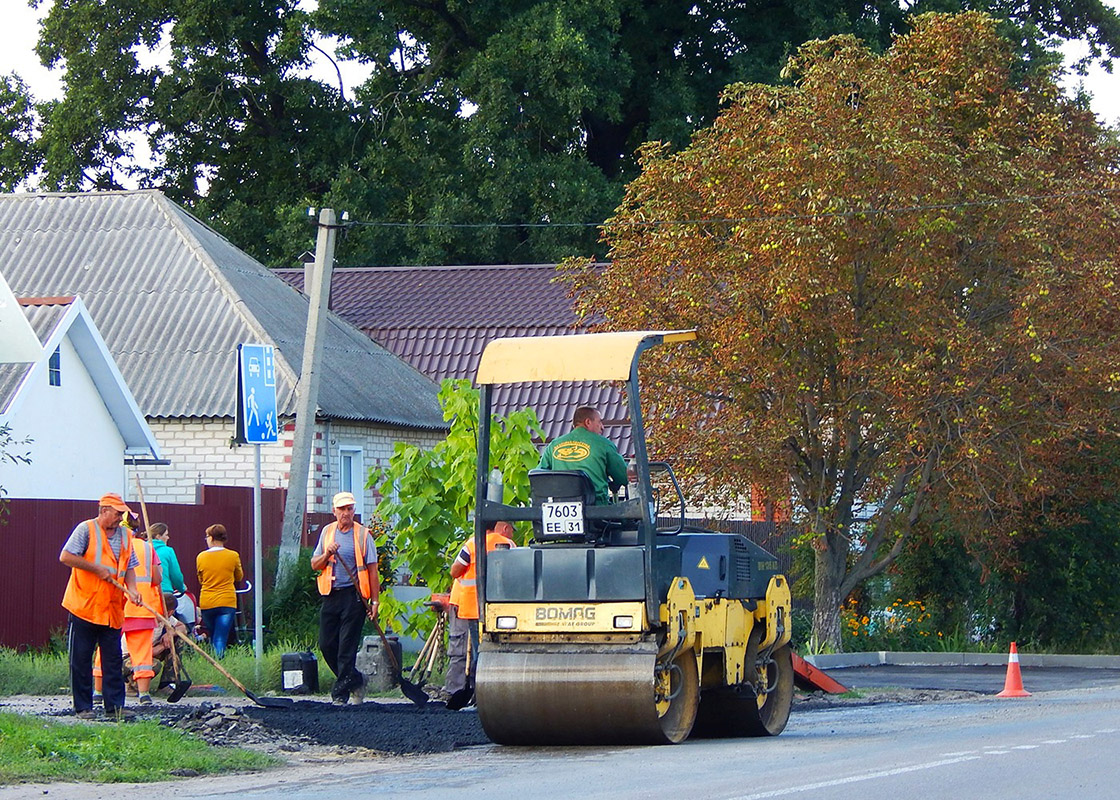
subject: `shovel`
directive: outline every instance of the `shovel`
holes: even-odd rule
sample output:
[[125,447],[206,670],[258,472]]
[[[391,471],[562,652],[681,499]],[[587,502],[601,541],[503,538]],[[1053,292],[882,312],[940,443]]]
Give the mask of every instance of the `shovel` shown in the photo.
[[[290,707],[294,702],[288,698],[276,698],[260,697],[253,693],[224,668],[221,664],[188,636],[173,626],[167,618],[141,598],[141,606],[152,612],[163,625],[196,650],[238,689],[253,702],[263,707],[280,708]],[[122,591],[128,592],[126,587],[114,578],[110,577],[105,579]]]
[[438,619],[422,649],[410,674],[415,682],[418,671],[420,675],[419,686],[422,687],[432,672],[439,653],[439,645],[442,640],[444,629],[444,619],[442,614]]
[[424,706],[429,700],[427,693],[420,687],[405,679],[400,665],[393,650],[376,618],[372,613],[372,602],[366,599],[361,593],[358,579],[350,565],[342,559],[336,559],[345,569],[359,598],[367,610],[369,616],[380,639],[393,671],[393,675],[406,698],[418,706]]
[[[174,679],[170,685],[172,689],[167,698],[167,702],[172,703],[177,702],[184,697],[192,685],[192,681],[179,659],[177,649],[177,644],[173,641],[171,645],[171,657],[174,673]],[[168,622],[175,622],[168,614]],[[164,612],[166,615],[166,607],[164,607]]]

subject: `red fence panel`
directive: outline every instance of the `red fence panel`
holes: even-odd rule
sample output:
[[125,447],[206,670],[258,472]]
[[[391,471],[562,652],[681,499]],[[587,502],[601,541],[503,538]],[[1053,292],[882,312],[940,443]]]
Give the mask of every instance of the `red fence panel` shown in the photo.
[[[6,578],[0,581],[0,646],[15,648],[38,648],[46,645],[53,629],[63,634],[68,614],[60,605],[70,571],[57,560],[64,542],[77,524],[96,515],[97,507],[94,501],[8,499],[6,516],[0,522],[0,562],[6,565]],[[178,556],[188,588],[197,595],[199,588],[194,560],[205,547],[203,535],[207,526],[218,522],[226,526],[229,536],[228,546],[239,553],[247,576],[252,579],[254,551],[252,488],[203,486],[199,505],[147,503],[149,522],[164,522],[169,526],[170,544]],[[284,501],[284,489],[262,489],[262,543],[265,554],[279,545]],[[266,575],[266,584],[270,584],[272,575]]]

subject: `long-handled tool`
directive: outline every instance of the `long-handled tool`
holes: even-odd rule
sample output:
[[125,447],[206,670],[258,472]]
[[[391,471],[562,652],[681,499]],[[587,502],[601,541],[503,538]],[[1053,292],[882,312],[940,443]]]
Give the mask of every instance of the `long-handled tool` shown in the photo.
[[414,682],[419,671],[420,677],[418,685],[422,687],[432,672],[440,650],[440,646],[445,628],[444,623],[444,618],[441,614],[417,658],[410,675]]
[[400,687],[403,694],[417,706],[424,706],[429,700],[427,693],[419,686],[404,678],[402,670],[395,653],[389,643],[372,609],[372,602],[362,594],[357,576],[352,568],[340,557],[337,561],[343,565],[359,598],[367,610],[367,614],[373,623],[375,630],[379,636],[388,659],[393,670],[393,676]]
[[[153,613],[160,622],[177,636],[194,648],[239,690],[255,703],[263,707],[286,708],[292,705],[293,701],[288,698],[263,698],[256,695],[240,682],[213,657],[183,632],[174,627],[166,617],[141,598],[140,605]],[[114,578],[108,577],[108,581],[123,591],[127,591],[126,587]]]
[[[172,690],[167,698],[167,702],[172,703],[177,702],[184,697],[193,683],[179,659],[176,642],[172,640],[170,651],[174,675],[174,679],[170,685]],[[168,620],[174,628],[174,618],[168,613],[164,602],[164,612]]]
[[[177,646],[172,641],[171,654],[174,676],[171,686],[171,691],[167,698],[168,703],[178,702],[187,692],[193,683],[178,659]],[[138,473],[134,473],[141,508],[145,531],[149,531],[151,527],[139,475]],[[166,616],[171,617],[167,612],[166,605],[163,601],[163,591],[160,592],[161,605]]]
[[433,627],[419,653],[418,654],[410,672],[410,678],[415,682],[417,674],[424,675],[424,664],[435,645],[435,641],[438,631],[438,620],[437,625]]

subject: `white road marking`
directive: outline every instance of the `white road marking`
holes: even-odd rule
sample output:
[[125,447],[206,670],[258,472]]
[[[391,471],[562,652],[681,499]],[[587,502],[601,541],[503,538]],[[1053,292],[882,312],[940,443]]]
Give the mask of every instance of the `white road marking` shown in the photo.
[[999,755],[1006,754],[1010,752],[1009,750],[1000,750],[990,750],[986,751],[985,755]]
[[963,751],[941,753],[941,757],[950,758],[968,755],[973,755],[979,751],[971,750],[969,751]]
[[1026,750],[1037,749],[1039,745],[1017,745],[1010,748],[1016,750]]
[[1094,738],[1095,734],[1073,734],[1068,738],[1075,739],[1089,739]]
[[964,756],[958,758],[946,759],[887,770],[866,773],[837,779],[753,794],[732,797],[727,800],[763,800],[767,798],[780,797],[793,794],[814,791],[831,787],[872,780],[955,764],[973,760],[978,760],[981,756]]
[[1108,734],[1109,733],[1114,733],[1118,730],[1114,728],[1105,728],[1101,729],[1097,729],[1096,733]]
[[1045,744],[1057,744],[1064,743],[1068,740],[1064,739],[1053,739],[1049,740],[1044,740],[1040,743]]

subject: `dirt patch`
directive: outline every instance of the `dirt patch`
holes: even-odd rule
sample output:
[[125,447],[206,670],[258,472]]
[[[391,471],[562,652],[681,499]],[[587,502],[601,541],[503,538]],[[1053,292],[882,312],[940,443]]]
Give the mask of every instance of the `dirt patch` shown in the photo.
[[987,696],[982,693],[972,691],[895,688],[884,688],[880,689],[861,689],[849,695],[831,695],[823,692],[801,693],[795,694],[792,713],[843,706],[847,707],[876,705],[888,703],[905,704],[937,702],[958,702],[978,699]]

